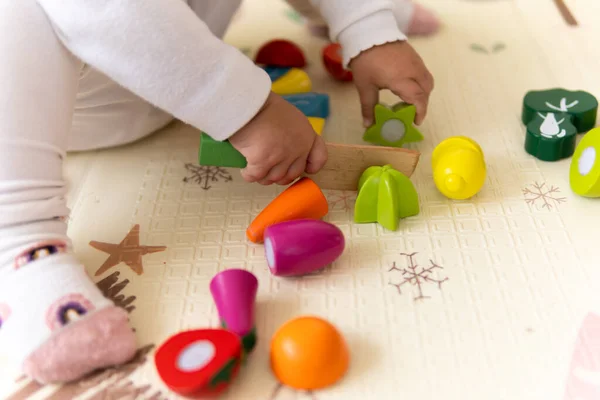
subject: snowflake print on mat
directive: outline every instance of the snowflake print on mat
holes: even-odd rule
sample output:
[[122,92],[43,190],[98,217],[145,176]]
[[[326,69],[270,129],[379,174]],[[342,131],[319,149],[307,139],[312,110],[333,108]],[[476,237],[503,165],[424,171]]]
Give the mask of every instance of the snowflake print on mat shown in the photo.
[[395,284],[391,282],[389,284],[395,287],[400,295],[402,294],[401,287],[406,284],[416,286],[418,291],[418,296],[414,298],[415,301],[430,298],[430,296],[423,295],[424,284],[436,284],[440,290],[443,283],[447,281],[450,278],[435,279],[432,275],[436,269],[443,269],[443,267],[438,265],[432,260],[430,260],[431,266],[427,268],[422,267],[418,265],[414,258],[418,253],[415,252],[410,254],[405,253],[401,253],[401,255],[407,257],[408,264],[408,268],[397,268],[395,261],[388,272],[396,271],[401,273],[402,282]]
[[354,205],[356,200],[356,193],[348,191],[328,191],[326,194],[330,210],[338,210],[349,211],[354,209]]
[[212,166],[202,166],[188,163],[184,166],[190,174],[182,179],[186,184],[190,182],[200,184],[202,189],[207,190],[212,189],[211,183],[222,181],[229,182],[233,180],[231,174],[224,168]]
[[559,197],[560,189],[554,186],[547,187],[545,183],[540,184],[536,182],[528,187],[522,190],[526,203],[536,207],[547,208],[545,209],[550,210],[554,207],[556,207],[560,204],[566,202],[566,197]]

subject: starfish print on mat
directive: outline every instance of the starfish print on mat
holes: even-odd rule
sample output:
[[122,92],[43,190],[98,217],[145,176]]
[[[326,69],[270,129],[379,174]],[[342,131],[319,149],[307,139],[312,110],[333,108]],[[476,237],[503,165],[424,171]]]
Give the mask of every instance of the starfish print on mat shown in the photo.
[[139,244],[139,234],[140,228],[137,223],[119,244],[112,244],[94,241],[88,243],[93,247],[110,255],[100,268],[96,271],[95,276],[100,275],[122,262],[129,266],[137,275],[141,275],[143,271],[142,256],[153,253],[165,251],[166,246],[147,246]]

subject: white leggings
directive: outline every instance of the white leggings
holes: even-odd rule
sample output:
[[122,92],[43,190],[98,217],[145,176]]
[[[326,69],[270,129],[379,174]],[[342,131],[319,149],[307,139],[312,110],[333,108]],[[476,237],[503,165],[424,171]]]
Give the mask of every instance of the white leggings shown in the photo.
[[62,45],[43,11],[34,0],[0,1],[0,53],[3,59],[0,63],[0,210],[0,279],[2,279],[2,266],[12,262],[17,254],[34,241],[53,239],[67,240],[65,219],[69,212],[65,201],[66,187],[63,175],[63,160],[67,150],[86,150],[114,146],[136,140],[160,128],[172,120],[171,116],[157,109],[93,69],[86,66]]

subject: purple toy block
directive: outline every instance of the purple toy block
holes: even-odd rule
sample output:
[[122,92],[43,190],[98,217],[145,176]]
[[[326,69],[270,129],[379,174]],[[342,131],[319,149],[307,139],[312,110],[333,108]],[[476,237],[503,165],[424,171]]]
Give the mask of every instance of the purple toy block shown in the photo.
[[214,301],[216,305],[223,328],[233,332],[240,336],[245,350],[249,352],[254,348],[256,340],[255,323],[255,302],[258,286],[258,281],[255,275],[248,271],[240,269],[228,269],[217,274],[210,282],[210,290]]
[[308,274],[317,270],[321,269],[335,261],[342,253],[345,247],[345,240],[342,232],[337,226],[321,220],[314,220],[304,219],[287,221],[269,226],[265,231],[264,242],[267,261],[272,274],[276,276],[295,276]]

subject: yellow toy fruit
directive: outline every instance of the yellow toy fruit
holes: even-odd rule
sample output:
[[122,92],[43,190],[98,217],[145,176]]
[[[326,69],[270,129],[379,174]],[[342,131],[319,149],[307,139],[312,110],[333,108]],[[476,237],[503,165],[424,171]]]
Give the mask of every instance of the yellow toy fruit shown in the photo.
[[570,185],[573,192],[581,196],[591,198],[600,197],[600,128],[595,128],[586,133],[577,146],[573,155],[570,167]]
[[474,140],[464,136],[455,136],[442,141],[434,150],[432,157],[432,165],[434,182],[438,190],[445,196],[451,199],[462,200],[470,198],[479,192],[483,186],[486,178],[486,166],[482,149]]
[[325,388],[334,384],[345,375],[349,365],[349,352],[345,340],[332,324],[318,317],[305,316],[294,319],[284,324],[274,335],[271,344],[271,367],[278,380],[285,385],[300,390],[312,390]]
[[295,68],[292,68],[285,74],[273,82],[271,89],[274,93],[281,95],[286,95],[304,93],[309,93],[312,89],[312,83],[307,73],[303,70]]
[[313,129],[318,135],[322,135],[323,130],[325,125],[325,120],[324,118],[312,117],[308,117],[309,122],[311,125]]

